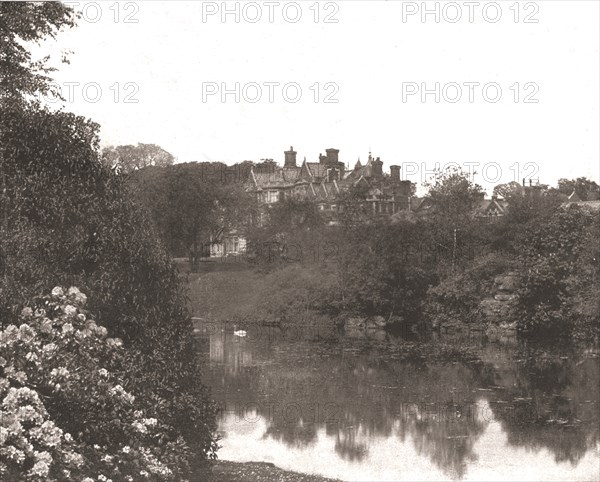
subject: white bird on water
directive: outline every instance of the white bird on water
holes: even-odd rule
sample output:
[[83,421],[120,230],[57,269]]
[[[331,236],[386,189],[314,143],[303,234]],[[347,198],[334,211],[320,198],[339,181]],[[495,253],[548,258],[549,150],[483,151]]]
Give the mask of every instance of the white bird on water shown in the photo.
[[236,329],[237,327],[238,326],[234,325],[234,333],[233,331],[234,336],[245,337],[247,333],[245,330],[238,330]]

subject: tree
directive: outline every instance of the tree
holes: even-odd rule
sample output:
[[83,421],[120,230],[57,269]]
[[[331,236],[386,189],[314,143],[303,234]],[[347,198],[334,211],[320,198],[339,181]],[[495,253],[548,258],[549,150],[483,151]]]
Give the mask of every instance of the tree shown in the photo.
[[40,42],[46,39],[55,37],[60,30],[73,27],[77,21],[77,16],[72,8],[60,2],[0,2],[0,99],[10,98],[17,99],[25,95],[33,95],[52,91],[56,96],[61,93],[53,91],[48,74],[55,69],[46,66],[50,57],[39,60],[33,60],[26,43]]
[[480,246],[485,242],[481,238],[482,227],[473,223],[476,208],[484,198],[484,191],[480,186],[471,181],[468,174],[463,173],[461,169],[455,168],[449,168],[444,171],[438,172],[434,182],[427,184],[429,189],[428,194],[432,204],[431,213],[426,220],[430,226],[429,234],[431,243],[438,246],[450,254],[451,266],[454,270],[462,246]]
[[81,286],[90,296],[90,307],[112,333],[123,339],[127,352],[126,379],[133,392],[144,399],[147,406],[175,429],[169,435],[172,442],[182,435],[191,452],[201,459],[215,449],[213,436],[214,412],[205,388],[200,382],[200,371],[191,337],[192,328],[185,297],[177,272],[144,211],[134,200],[123,176],[118,176],[100,162],[96,124],[66,112],[53,112],[32,106],[26,109],[18,107],[2,109],[3,127],[0,131],[0,150],[6,181],[5,201],[10,202],[4,229],[0,230],[0,240],[4,248],[1,261],[5,274],[0,281],[0,316],[5,323],[16,322],[17,309],[33,297],[57,284]]
[[495,186],[493,192],[494,195],[503,197],[504,198],[508,198],[515,195],[519,195],[523,194],[524,190],[523,186],[516,181],[512,181],[505,184],[500,184]]
[[310,253],[315,253],[318,248],[319,241],[323,241],[321,228],[325,223],[316,203],[312,200],[296,197],[288,197],[273,204],[261,207],[264,223],[260,226],[255,226],[249,230],[251,253],[255,262],[275,265],[274,261],[298,261],[308,258]]
[[463,173],[461,169],[455,168],[449,168],[444,171],[437,172],[434,182],[426,184],[428,188],[428,195],[431,199],[434,206],[434,214],[437,220],[458,227],[470,222],[472,218],[473,211],[479,201],[483,199],[484,192],[482,188],[470,180],[468,174]]
[[118,166],[122,171],[126,173],[150,166],[165,167],[173,164],[175,159],[174,156],[159,146],[154,144],[146,144],[138,143],[137,146],[128,145],[116,147],[112,146],[104,148],[102,152],[102,159],[104,163],[110,167]]
[[147,167],[135,172],[131,180],[135,187],[137,198],[149,211],[154,222],[158,229],[165,244],[173,255],[184,253],[188,253],[191,270],[195,269],[205,247],[216,240],[220,233],[232,229],[245,230],[253,215],[253,203],[241,182],[228,183],[224,176],[217,175],[222,171],[219,163],[208,165],[204,163],[183,163],[164,167]]
[[[129,392],[134,394],[143,408],[171,427],[161,441],[161,445],[177,444],[181,455],[182,478],[190,478],[189,463],[198,462],[216,451],[214,407],[200,379],[201,374],[191,337],[192,329],[183,289],[176,269],[161,244],[143,209],[135,203],[123,176],[117,175],[100,162],[98,124],[65,111],[53,112],[28,99],[33,95],[51,90],[45,64],[32,61],[25,43],[52,37],[63,27],[72,25],[75,17],[71,9],[57,2],[15,3],[2,2],[0,6],[0,85],[2,89],[0,101],[0,206],[2,213],[0,235],[0,319],[7,324],[20,322],[19,311],[28,301],[58,284],[79,286],[91,295],[90,307],[112,333],[123,339],[126,353],[120,373]],[[63,419],[70,414],[62,405],[46,407],[52,419]],[[75,444],[84,444],[84,434],[72,433]],[[94,435],[95,424],[86,424],[87,429]]]
[[559,192],[568,196],[575,192],[582,201],[591,201],[600,199],[600,186],[595,182],[584,177],[580,177],[574,180],[570,180],[563,178],[558,180],[558,188]]
[[521,239],[517,250],[523,286],[519,293],[517,327],[526,334],[544,337],[569,337],[578,323],[583,330],[597,337],[600,327],[600,320],[598,314],[598,288],[597,279],[599,266],[597,245],[598,223],[598,216],[575,205],[556,211],[542,222],[533,224]]

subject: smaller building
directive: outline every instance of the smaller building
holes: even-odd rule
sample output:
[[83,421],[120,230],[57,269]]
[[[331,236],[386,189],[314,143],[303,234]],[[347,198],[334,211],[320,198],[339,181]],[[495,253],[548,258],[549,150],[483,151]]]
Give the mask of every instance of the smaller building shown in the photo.
[[222,230],[219,234],[212,239],[209,244],[209,257],[214,258],[220,258],[241,257],[246,254],[247,242],[245,236],[236,230],[231,231],[226,233]]

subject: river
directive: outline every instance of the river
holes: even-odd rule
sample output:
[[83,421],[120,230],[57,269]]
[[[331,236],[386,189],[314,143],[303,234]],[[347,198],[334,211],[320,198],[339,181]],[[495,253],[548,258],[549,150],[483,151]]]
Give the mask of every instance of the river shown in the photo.
[[[423,341],[392,336],[380,332],[339,334],[306,327],[284,330],[271,327],[245,326],[246,336],[236,336],[232,325],[199,323],[196,330],[199,354],[206,362],[205,380],[219,405],[220,459],[239,462],[256,461],[271,462],[284,469],[353,481],[448,480],[474,481],[577,480],[591,481],[600,479],[600,360],[596,351],[564,347],[552,350],[529,346],[511,338],[491,342],[483,335],[436,336]],[[477,355],[445,360],[440,354],[452,345],[459,345]],[[429,355],[425,358],[401,356],[405,346],[423,348]]]

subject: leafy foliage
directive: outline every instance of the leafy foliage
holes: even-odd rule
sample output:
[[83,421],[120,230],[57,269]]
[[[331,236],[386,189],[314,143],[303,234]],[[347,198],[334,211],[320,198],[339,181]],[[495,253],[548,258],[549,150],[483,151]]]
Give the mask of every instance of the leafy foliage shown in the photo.
[[214,437],[214,406],[209,402],[207,390],[202,385],[191,336],[192,329],[186,307],[186,300],[177,273],[145,213],[134,201],[123,178],[101,164],[99,155],[96,125],[72,114],[61,112],[54,113],[32,106],[4,107],[0,135],[0,156],[4,185],[2,196],[3,215],[1,235],[3,276],[0,280],[1,316],[7,322],[16,320],[19,306],[58,283],[77,286],[94,295],[90,307],[103,321],[111,333],[123,339],[128,352],[126,363],[131,390],[156,394],[143,402],[174,428],[165,443],[174,443],[182,436],[187,447],[181,454],[191,454],[190,462],[212,453],[216,447]]
[[127,173],[146,167],[151,166],[165,167],[173,164],[175,159],[174,156],[159,146],[152,144],[146,144],[138,143],[137,146],[128,145],[122,146],[113,146],[107,147],[102,150],[102,161],[110,167],[118,168]]
[[[567,210],[559,210],[547,219],[547,223],[534,225],[529,229],[519,245],[519,258],[524,285],[519,297],[519,328],[527,334],[541,336],[559,336],[570,337],[576,325],[581,325],[580,329],[598,333],[600,326],[598,307],[597,300],[600,293],[598,286],[599,261],[597,243],[592,240],[598,232],[598,216],[577,206],[572,206]],[[583,307],[577,308],[583,301]]]
[[189,254],[192,270],[212,242],[218,239],[221,233],[235,227],[244,231],[244,226],[248,224],[253,216],[253,202],[240,182],[227,182],[223,179],[217,179],[214,174],[218,172],[219,166],[209,166],[197,163],[182,163],[165,167],[147,167],[134,173],[128,182],[134,187],[137,200],[148,209],[161,238],[171,254]]
[[568,196],[575,192],[582,201],[591,201],[600,199],[600,186],[595,182],[584,177],[580,177],[573,180],[564,179],[559,179],[558,184],[558,191],[563,194]]
[[61,29],[74,27],[77,17],[72,8],[60,2],[0,2],[0,9],[0,71],[0,98],[19,98],[24,95],[33,95],[39,92],[46,93],[52,90],[50,79],[47,74],[53,70],[47,66],[48,58],[33,60],[31,54],[26,45],[29,42],[39,42],[47,38],[54,38]]
[[126,354],[121,339],[107,337],[107,329],[97,324],[85,308],[87,297],[74,286],[67,291],[55,286],[51,295],[38,299],[33,307],[23,308],[20,318],[20,326],[8,325],[0,334],[0,345],[3,355],[0,359],[0,397],[2,401],[2,447],[0,451],[0,475],[7,480],[16,480],[25,476],[27,480],[141,480],[176,480],[186,475],[187,449],[183,439],[171,440],[175,428],[154,417],[158,412],[142,401],[151,398],[148,393],[133,387],[127,371]]
[[472,182],[467,175],[459,169],[454,169],[450,168],[442,172],[437,173],[434,181],[428,184],[429,189],[428,194],[432,201],[435,207],[434,213],[435,221],[442,226],[452,226],[453,229],[463,227],[470,224],[475,206],[477,201],[483,199],[484,192],[480,186]]

